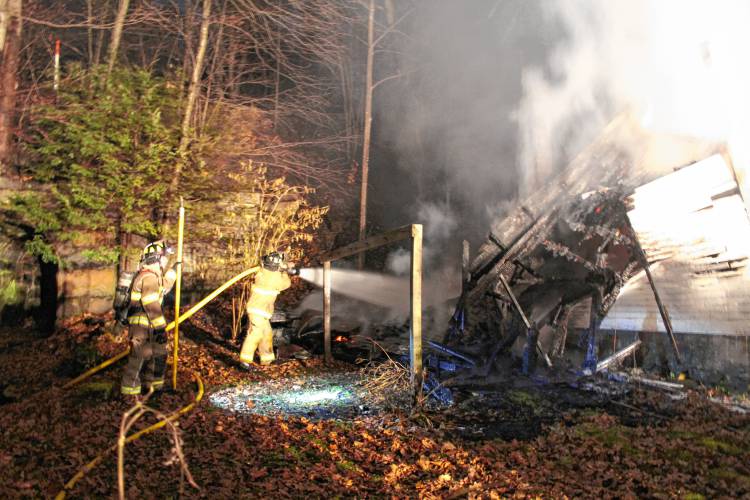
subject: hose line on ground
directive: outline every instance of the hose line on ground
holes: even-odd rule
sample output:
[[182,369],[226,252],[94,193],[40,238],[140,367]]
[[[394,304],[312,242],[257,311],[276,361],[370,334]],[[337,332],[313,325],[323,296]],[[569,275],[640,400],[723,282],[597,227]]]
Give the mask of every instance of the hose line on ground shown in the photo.
[[[178,410],[156,423],[129,436],[125,439],[125,443],[129,443],[148,433],[152,432],[161,428],[193,409],[201,400],[204,394],[204,386],[202,381],[197,372],[192,372],[198,387],[198,391],[193,402]],[[61,500],[65,498],[67,494],[84,475],[91,470],[103,460],[107,454],[117,449],[118,444],[116,443],[110,447],[85,465],[66,483],[61,491],[55,496],[55,500]]]

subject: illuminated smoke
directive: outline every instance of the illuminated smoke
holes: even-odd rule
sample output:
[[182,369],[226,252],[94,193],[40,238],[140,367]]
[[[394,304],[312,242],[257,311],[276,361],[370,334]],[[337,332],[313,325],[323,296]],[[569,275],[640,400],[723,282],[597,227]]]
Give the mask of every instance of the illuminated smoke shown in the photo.
[[[750,164],[749,117],[750,60],[743,54],[750,43],[750,2],[742,0],[473,0],[469,2],[433,0],[418,2],[407,33],[414,42],[403,48],[400,65],[407,76],[379,86],[376,95],[379,145],[373,158],[382,175],[373,177],[373,213],[383,228],[419,221],[424,206],[431,204],[447,211],[458,222],[451,240],[437,245],[456,262],[460,253],[460,240],[484,241],[490,223],[505,214],[509,200],[528,193],[546,182],[599,135],[603,127],[624,110],[632,108],[653,131],[679,133],[728,141],[737,162]],[[393,261],[393,269],[404,268],[404,255]]]
[[562,0],[543,3],[546,22],[560,22],[566,31],[566,38],[549,52],[546,66],[526,68],[522,76],[524,94],[518,108],[520,190],[522,194],[537,188],[585,146],[617,112],[627,109],[636,110],[644,126],[655,131],[730,142],[737,149],[737,137],[747,137],[750,103],[746,90],[750,82],[750,65],[744,52],[749,43],[750,3],[741,1],[660,0],[612,0],[604,2],[589,0]]

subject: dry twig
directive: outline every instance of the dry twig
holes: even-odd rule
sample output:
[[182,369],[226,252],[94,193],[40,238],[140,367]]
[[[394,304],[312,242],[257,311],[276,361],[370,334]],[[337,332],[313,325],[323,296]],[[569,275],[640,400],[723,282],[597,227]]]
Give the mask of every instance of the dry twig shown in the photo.
[[164,465],[170,465],[176,462],[180,464],[180,494],[183,495],[183,478],[187,478],[189,484],[200,491],[200,488],[194,480],[187,465],[182,448],[182,440],[176,423],[170,420],[167,415],[145,405],[154,392],[152,387],[143,399],[138,399],[133,407],[127,410],[122,416],[117,446],[118,454],[117,470],[118,482],[118,499],[125,500],[124,459],[124,449],[128,432],[132,427],[144,414],[151,413],[161,421],[165,421],[173,444],[172,454]]
[[409,371],[407,367],[391,358],[381,345],[371,339],[369,340],[386,355],[388,361],[368,364],[363,371],[363,381],[360,385],[362,392],[362,399],[370,405],[390,410],[408,411],[411,406],[411,388]]

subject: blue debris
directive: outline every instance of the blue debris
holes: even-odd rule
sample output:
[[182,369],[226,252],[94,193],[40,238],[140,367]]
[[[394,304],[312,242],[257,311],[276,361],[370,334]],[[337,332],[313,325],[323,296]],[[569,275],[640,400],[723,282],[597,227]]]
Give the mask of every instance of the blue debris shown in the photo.
[[424,392],[444,406],[451,406],[454,402],[452,392],[447,388],[443,386],[438,379],[430,374],[429,373],[423,384]]

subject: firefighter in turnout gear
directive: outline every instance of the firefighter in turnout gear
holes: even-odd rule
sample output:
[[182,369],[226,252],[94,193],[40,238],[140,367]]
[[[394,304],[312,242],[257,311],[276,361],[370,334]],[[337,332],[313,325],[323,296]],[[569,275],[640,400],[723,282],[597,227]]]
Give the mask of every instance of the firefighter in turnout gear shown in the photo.
[[261,365],[268,365],[276,359],[273,350],[273,333],[270,321],[274,311],[274,305],[278,294],[290,287],[291,283],[289,276],[290,266],[286,265],[284,255],[276,251],[265,256],[261,260],[261,268],[255,276],[251,289],[251,294],[246,306],[249,322],[247,335],[243,343],[239,359],[244,363],[253,364],[254,355],[257,349]]
[[133,279],[128,319],[131,350],[121,383],[121,392],[125,395],[140,395],[142,382],[148,388],[152,387],[155,391],[163,388],[167,354],[166,320],[162,308],[163,298],[171,289],[176,279],[176,266],[164,272],[172,250],[161,240],[149,244],[144,249],[139,270]]

